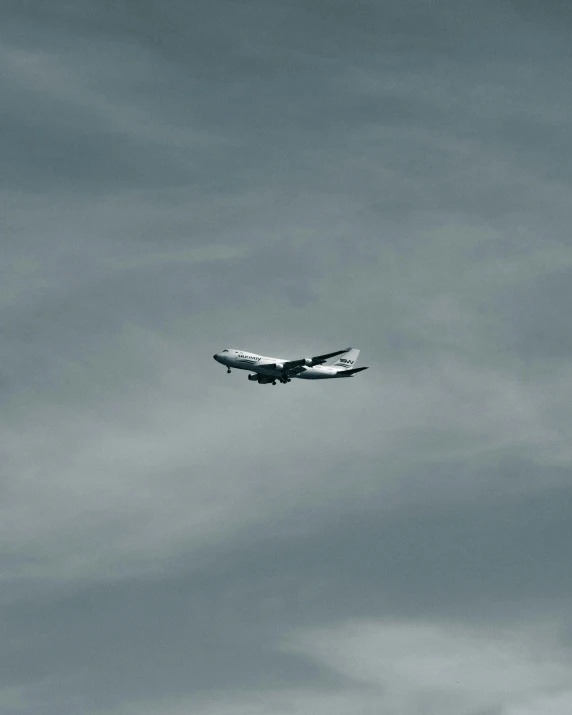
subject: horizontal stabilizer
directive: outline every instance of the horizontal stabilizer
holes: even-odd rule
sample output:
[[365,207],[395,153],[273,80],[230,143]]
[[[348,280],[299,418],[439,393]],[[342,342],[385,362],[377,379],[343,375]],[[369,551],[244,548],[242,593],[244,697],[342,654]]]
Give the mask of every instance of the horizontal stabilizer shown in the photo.
[[341,370],[336,373],[336,377],[350,377],[361,371],[368,369],[369,368],[365,366],[363,367]]

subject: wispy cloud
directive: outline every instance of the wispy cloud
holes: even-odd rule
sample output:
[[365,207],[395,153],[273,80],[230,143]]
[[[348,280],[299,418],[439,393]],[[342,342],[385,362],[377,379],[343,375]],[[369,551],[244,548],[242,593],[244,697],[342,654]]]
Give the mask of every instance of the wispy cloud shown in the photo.
[[[55,713],[341,713],[417,712],[428,704],[442,714],[561,715],[569,700],[568,614],[571,435],[570,310],[570,78],[564,70],[570,55],[567,13],[554,2],[539,11],[530,3],[471,4],[356,0],[352,3],[265,0],[206,2],[20,2],[4,2],[0,34],[4,153],[0,177],[2,272],[0,277],[1,645],[0,701],[7,712]],[[225,346],[295,357],[356,344],[370,370],[355,380],[264,389],[221,369],[211,356]]]
[[[554,698],[554,691],[559,692],[555,701],[568,691],[570,684],[570,657],[568,651],[559,648],[554,634],[537,629],[498,631],[469,630],[446,624],[442,625],[418,623],[370,623],[347,623],[337,628],[298,636],[293,641],[296,650],[332,667],[352,682],[378,688],[377,699],[387,707],[398,708],[403,712],[417,712],[419,707],[429,707],[445,713],[519,712],[542,697]],[[364,686],[366,700],[375,700]]]
[[[174,117],[167,107],[161,107],[145,101],[145,86],[158,88],[161,84],[161,72],[164,79],[173,82],[167,67],[162,67],[135,47],[116,43],[83,41],[80,50],[76,42],[65,50],[25,48],[0,44],[0,57],[5,70],[4,80],[9,92],[19,94],[31,103],[29,121],[36,123],[33,107],[40,104],[52,110],[51,119],[60,121],[69,129],[76,129],[91,121],[94,130],[122,135],[128,140],[180,150],[199,150],[206,147],[211,151],[228,143],[224,138],[187,124],[189,117],[176,121],[176,104]],[[73,117],[75,126],[70,125]],[[50,113],[43,120],[50,118]]]
[[160,712],[172,715],[198,711],[214,715],[242,715],[248,713],[282,712],[287,715],[355,713],[369,715],[385,709],[410,715],[424,708],[437,710],[444,715],[479,715],[490,712],[506,715],[526,715],[539,713],[542,706],[548,709],[543,712],[560,715],[570,700],[570,655],[560,648],[550,630],[527,628],[488,633],[447,624],[438,625],[419,622],[369,622],[346,624],[326,630],[295,635],[289,640],[286,649],[334,670],[342,677],[339,686],[328,689],[301,689],[230,693],[220,696],[177,702],[162,701],[153,705],[140,703],[114,710],[114,715],[129,715],[137,711],[152,715]]

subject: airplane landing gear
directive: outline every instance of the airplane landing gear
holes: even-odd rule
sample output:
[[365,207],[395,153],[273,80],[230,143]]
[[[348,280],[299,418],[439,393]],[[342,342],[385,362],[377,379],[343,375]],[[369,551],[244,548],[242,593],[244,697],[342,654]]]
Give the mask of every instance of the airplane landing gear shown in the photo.
[[231,369],[229,367],[227,370],[227,374],[230,374],[231,373]]

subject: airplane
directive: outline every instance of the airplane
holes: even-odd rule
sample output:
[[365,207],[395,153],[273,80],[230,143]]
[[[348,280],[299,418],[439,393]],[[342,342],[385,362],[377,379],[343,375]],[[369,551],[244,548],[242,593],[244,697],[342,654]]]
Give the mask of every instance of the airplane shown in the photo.
[[[213,356],[216,361],[227,367],[227,373],[231,373],[231,368],[252,371],[248,376],[248,380],[258,382],[258,384],[269,384],[276,385],[277,380],[284,385],[290,382],[292,378],[307,379],[316,379],[343,378],[352,377],[357,373],[369,368],[366,367],[354,367],[358,357],[360,350],[355,348],[348,348],[326,354],[293,360],[269,357],[235,349],[225,349]],[[326,361],[336,356],[342,356],[331,365],[325,365]]]

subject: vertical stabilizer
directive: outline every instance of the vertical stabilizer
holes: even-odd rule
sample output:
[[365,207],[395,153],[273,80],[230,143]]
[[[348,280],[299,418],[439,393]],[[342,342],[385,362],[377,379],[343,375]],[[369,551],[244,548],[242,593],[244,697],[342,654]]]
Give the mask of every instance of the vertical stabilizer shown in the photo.
[[332,365],[332,367],[342,368],[346,368],[350,369],[354,367],[359,355],[360,350],[355,348],[350,348],[347,352],[339,356],[336,360]]

